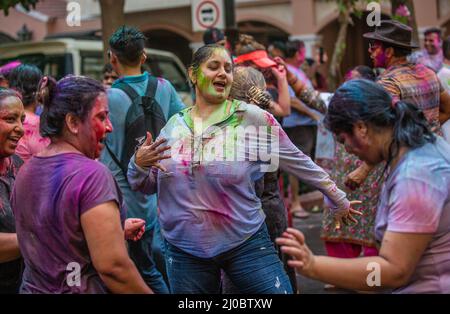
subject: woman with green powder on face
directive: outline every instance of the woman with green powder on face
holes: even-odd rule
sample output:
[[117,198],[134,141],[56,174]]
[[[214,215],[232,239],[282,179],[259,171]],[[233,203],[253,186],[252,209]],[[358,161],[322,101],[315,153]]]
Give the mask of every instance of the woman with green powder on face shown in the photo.
[[128,176],[131,187],[146,193],[158,193],[161,227],[167,243],[166,261],[171,293],[219,293],[221,269],[225,271],[233,283],[241,293],[292,293],[292,287],[268,235],[260,200],[256,195],[254,183],[268,171],[274,171],[279,165],[321,190],[330,200],[338,218],[338,222],[352,220],[355,213],[345,195],[329,178],[327,174],[291,143],[272,115],[257,107],[235,100],[228,100],[233,78],[233,63],[227,51],[221,46],[207,45],[197,51],[189,68],[189,77],[196,90],[196,103],[170,119],[154,143],[149,136],[133,157],[129,165]]

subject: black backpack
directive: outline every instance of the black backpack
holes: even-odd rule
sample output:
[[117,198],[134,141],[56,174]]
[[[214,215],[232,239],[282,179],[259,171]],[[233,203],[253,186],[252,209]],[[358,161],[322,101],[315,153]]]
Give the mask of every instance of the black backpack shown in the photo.
[[126,177],[129,162],[132,156],[140,145],[145,141],[147,131],[151,133],[153,139],[156,139],[162,128],[166,125],[166,120],[160,105],[155,99],[155,95],[158,83],[157,78],[149,75],[147,89],[144,95],[140,96],[129,84],[122,82],[114,85],[114,87],[123,90],[127,95],[131,99],[132,103],[127,112],[125,123],[125,142],[122,154],[119,159],[111,150],[106,144],[106,146],[112,158],[121,169]]

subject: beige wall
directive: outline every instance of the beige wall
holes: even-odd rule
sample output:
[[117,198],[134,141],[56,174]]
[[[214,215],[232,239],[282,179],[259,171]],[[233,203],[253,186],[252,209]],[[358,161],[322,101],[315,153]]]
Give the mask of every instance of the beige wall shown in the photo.
[[0,12],[0,29],[5,33],[9,35],[14,38],[17,38],[17,31],[26,23],[27,28],[33,32],[32,40],[37,41],[42,40],[47,34],[47,30],[46,23],[22,13],[15,10],[11,9],[8,16],[6,17]]
[[156,29],[163,29],[172,31],[191,41],[196,39],[191,28],[191,14],[190,7],[183,7],[181,8],[170,9],[133,13],[127,14],[125,20],[127,24],[139,27],[142,31],[146,31]]
[[286,1],[273,4],[258,5],[258,4],[241,6],[237,5],[236,16],[236,22],[249,21],[249,20],[261,22],[265,22],[279,28],[284,31],[288,33],[292,33],[293,29],[293,23],[294,17],[292,13],[292,6],[290,1]]
[[[264,22],[274,26],[291,35],[308,37],[317,34],[325,27],[337,19],[337,9],[335,3],[327,0],[270,0],[249,1],[237,0],[236,5],[236,22],[253,21]],[[163,5],[159,1],[139,0],[126,4],[126,22],[139,27],[145,31],[155,29],[163,29],[174,32],[193,43],[202,41],[202,32],[194,33],[191,27],[191,12],[186,0],[174,0],[167,2],[167,9],[158,9]],[[63,19],[58,19],[52,22],[45,22],[12,9],[9,17],[0,17],[0,30],[16,38],[16,33],[25,22],[34,33],[33,40],[40,40],[48,34],[67,32],[74,32],[100,28],[100,21],[98,17],[90,20],[82,20],[82,27],[68,27]],[[450,0],[414,0],[418,25],[420,29],[426,27],[438,25],[440,26],[447,25],[450,19]],[[84,8],[90,9],[86,12],[82,10],[83,15],[98,14],[98,2],[91,0],[79,0]],[[383,13],[390,13],[390,1],[383,0]],[[150,11],[136,12],[139,8],[139,2],[144,10],[155,8]]]

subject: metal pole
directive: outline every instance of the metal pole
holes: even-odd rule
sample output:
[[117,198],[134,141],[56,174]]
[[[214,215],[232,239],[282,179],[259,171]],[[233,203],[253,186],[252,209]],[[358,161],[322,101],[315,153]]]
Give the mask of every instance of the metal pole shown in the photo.
[[227,29],[232,28],[236,28],[235,13],[235,0],[224,0],[225,18],[225,28]]
[[238,40],[239,34],[238,29],[236,24],[235,13],[235,0],[224,0],[225,20],[225,34],[227,37],[228,42],[230,43],[231,47],[230,47],[233,54],[234,54],[234,49],[235,45]]

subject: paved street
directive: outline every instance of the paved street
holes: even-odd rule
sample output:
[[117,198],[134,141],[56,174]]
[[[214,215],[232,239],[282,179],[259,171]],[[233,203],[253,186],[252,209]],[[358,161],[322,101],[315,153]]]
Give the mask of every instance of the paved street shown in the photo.
[[[294,227],[302,231],[305,235],[307,243],[312,251],[316,254],[322,255],[325,254],[325,248],[323,242],[320,238],[320,233],[322,214],[321,212],[317,213],[311,214],[309,218],[305,219],[300,219],[294,218],[293,223]],[[324,283],[309,279],[304,277],[300,275],[297,275],[297,280],[300,293],[309,294],[336,294],[351,293],[351,292],[342,290],[334,291],[328,291],[324,290]]]

